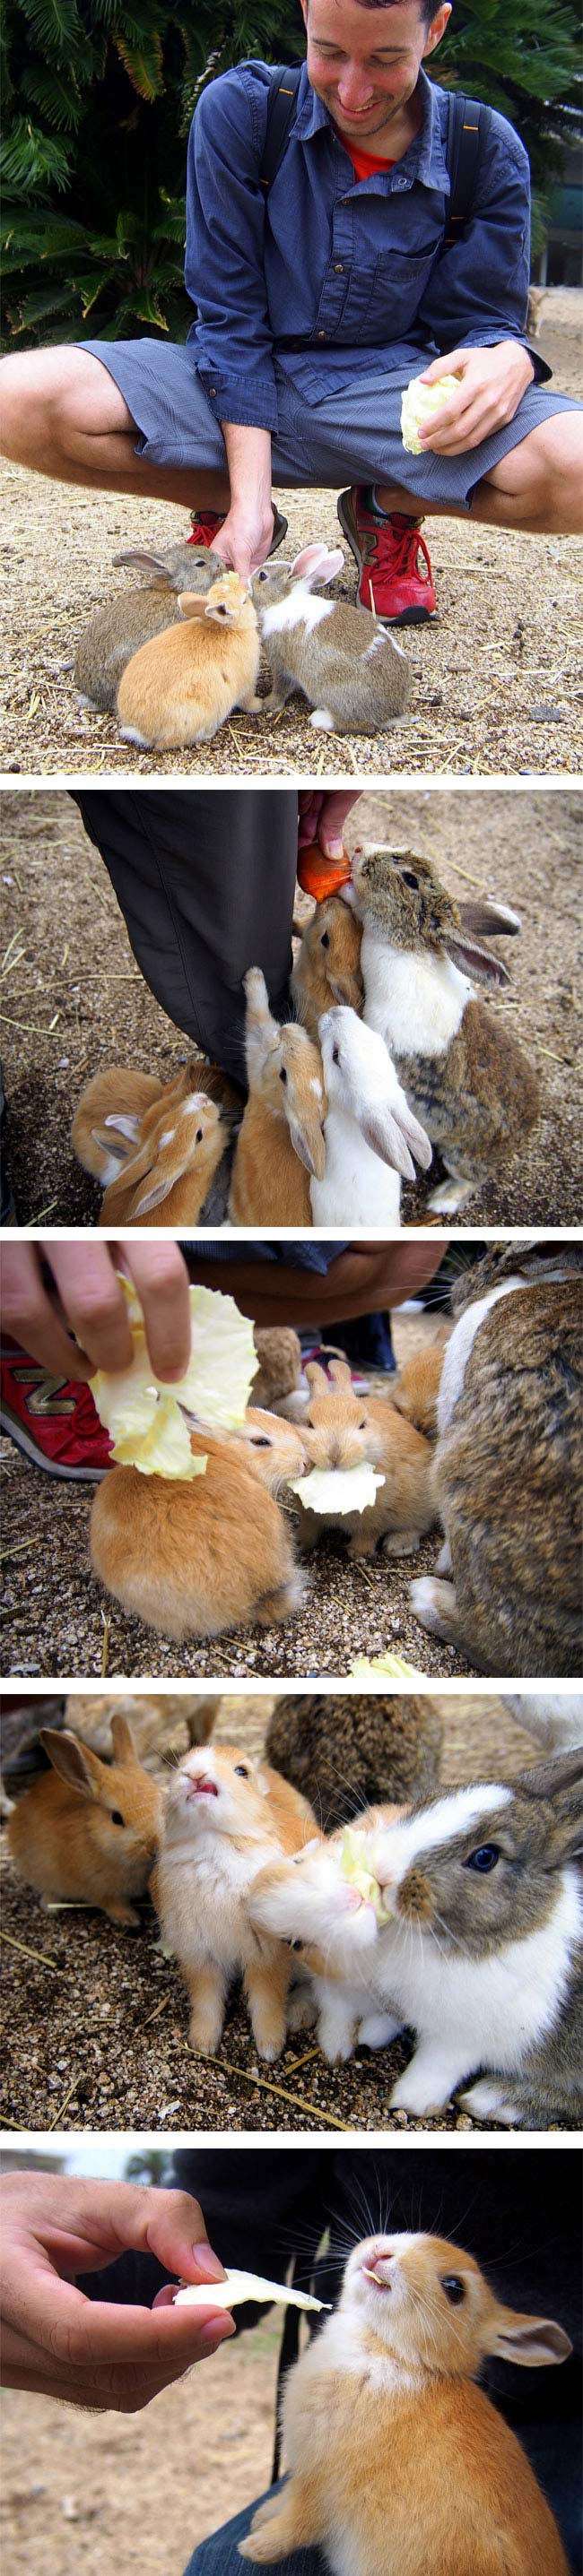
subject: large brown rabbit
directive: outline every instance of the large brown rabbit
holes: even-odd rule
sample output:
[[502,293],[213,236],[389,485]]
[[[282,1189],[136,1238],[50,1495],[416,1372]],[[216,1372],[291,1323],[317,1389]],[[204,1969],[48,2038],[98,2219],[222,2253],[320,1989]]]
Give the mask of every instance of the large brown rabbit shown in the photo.
[[295,1567],[288,1527],[274,1496],[287,1472],[296,1472],[303,1455],[302,1442],[292,1426],[273,1416],[274,1432],[249,1431],[222,1440],[210,1432],[192,1434],[192,1452],[207,1457],[206,1473],[191,1480],[144,1475],[132,1466],[114,1466],[97,1489],[91,1515],[91,1549],[93,1569],[115,1600],[154,1629],[180,1643],[189,1636],[213,1637],[238,1626],[274,1625],[300,1608],[304,1587]]
[[484,1260],[460,1279],[455,1298],[458,1317],[446,1351],[439,1395],[434,1490],[446,1537],[437,1576],[420,1578],[411,1587],[411,1602],[424,1627],[469,1654],[479,1672],[509,1677],[579,1676],[582,1664],[581,1585],[581,1382],[582,1348],[581,1251],[577,1245],[516,1242],[493,1246]]

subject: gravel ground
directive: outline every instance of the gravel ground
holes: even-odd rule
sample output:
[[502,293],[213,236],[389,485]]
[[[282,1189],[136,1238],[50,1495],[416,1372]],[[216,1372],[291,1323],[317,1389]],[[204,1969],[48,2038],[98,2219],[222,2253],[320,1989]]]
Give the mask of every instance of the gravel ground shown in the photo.
[[[166,775],[243,775],[370,771],[373,746],[360,736],[314,736],[304,702],[294,698],[277,721],[236,713],[211,744],[175,754],[138,754],[120,741],[112,717],[79,713],[68,667],[81,629],[121,579],[110,570],[114,553],[135,543],[163,547],[181,537],[185,513],[171,505],[73,489],[6,465],[0,483],[8,534],[1,545],[10,589],[0,766],[25,772]],[[528,537],[442,518],[427,523],[440,612],[428,630],[409,630],[405,645],[415,673],[411,717],[374,743],[374,767],[380,773],[445,767],[455,773],[573,772],[583,766],[583,678],[577,593],[578,547],[573,538]],[[563,392],[581,395],[580,293],[560,288],[546,293],[539,345]],[[338,538],[335,494],[291,492],[278,495],[290,523],[286,552],[319,538],[334,546]],[[351,556],[338,592],[352,598],[356,580]]]
[[[71,1156],[71,1116],[85,1082],[106,1061],[133,1063],[171,1078],[187,1044],[158,1006],[137,970],[107,874],[65,792],[5,790],[0,799],[5,936],[3,971],[5,1084],[9,1103],[9,1160],[19,1223],[96,1224],[101,1192]],[[538,1067],[542,1095],[541,1120],[503,1183],[491,1184],[472,1200],[469,1211],[472,1226],[578,1223],[581,1203],[580,979],[577,972],[581,894],[580,808],[577,790],[439,790],[421,787],[364,794],[348,819],[347,843],[377,830],[426,848],[458,900],[479,886],[519,910],[524,925],[519,940],[498,942],[513,981],[498,1004],[486,1003],[529,1049]],[[403,1222],[426,1223],[427,1200],[439,1168],[417,1187],[403,1188]]]
[[[46,1915],[35,1895],[17,1882],[5,1852],[3,1874],[3,1934],[11,1972],[5,1978],[6,2045],[3,2125],[40,2129],[85,2128],[238,2130],[291,2129],[472,2130],[483,2126],[452,2106],[432,2121],[387,2114],[387,2097],[411,2050],[404,2040],[377,2054],[362,2050],[347,2066],[329,2068],[309,2032],[290,2038],[280,2061],[268,2069],[257,2059],[244,2008],[234,1996],[217,2061],[197,2060],[188,2052],[188,2003],[178,1970],[161,1955],[154,1915],[144,1906],[140,1935],[123,1933],[94,1911]],[[492,1694],[437,1695],[443,1722],[443,1782],[483,1777],[485,1768],[506,1777],[533,1758],[533,1745]],[[273,1703],[244,1694],[223,1696],[216,1739],[236,1740],[244,1751],[259,1752]]]
[[236,2346],[224,2346],[211,2367],[197,2368],[159,2394],[143,2413],[130,2417],[64,2409],[44,2396],[6,2390],[3,2401],[3,2493],[0,2511],[4,2576],[28,2576],[31,2566],[41,2565],[49,2576],[100,2576],[118,2565],[126,2576],[179,2576],[193,2548],[270,2483],[276,2400],[276,2375],[281,2327],[269,2317],[252,2332],[238,2337]]

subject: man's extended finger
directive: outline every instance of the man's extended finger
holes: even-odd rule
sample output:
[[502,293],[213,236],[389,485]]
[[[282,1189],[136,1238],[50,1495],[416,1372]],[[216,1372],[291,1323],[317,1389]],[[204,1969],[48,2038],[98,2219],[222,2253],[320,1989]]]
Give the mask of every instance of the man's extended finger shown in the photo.
[[134,1282],[143,1310],[148,1350],[155,1375],[171,1383],[185,1374],[191,1354],[191,1316],[188,1273],[183,1256],[177,1244],[170,1241],[139,1243],[133,1238],[117,1246],[124,1267]]
[[343,857],[343,829],[346,818],[361,791],[352,791],[327,793],[324,797],[319,820],[317,834],[318,843],[324,855],[331,859]]
[[3,1246],[2,1267],[3,1328],[8,1338],[13,1337],[29,1357],[58,1377],[84,1381],[92,1374],[92,1363],[69,1336],[55,1311],[43,1279],[37,1248],[26,1244]]
[[94,1370],[121,1371],[129,1366],[132,1358],[132,1343],[125,1301],[108,1243],[88,1235],[80,1242],[50,1244],[50,1265],[67,1318],[83,1350],[92,1362]]

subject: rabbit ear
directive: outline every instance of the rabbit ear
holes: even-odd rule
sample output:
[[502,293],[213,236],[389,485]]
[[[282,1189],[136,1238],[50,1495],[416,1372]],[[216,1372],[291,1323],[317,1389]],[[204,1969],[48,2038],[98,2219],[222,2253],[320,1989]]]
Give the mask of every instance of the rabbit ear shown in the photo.
[[522,1774],[519,1782],[514,1783],[525,1796],[540,1800],[551,1809],[545,1849],[548,1867],[560,1867],[570,1858],[578,1856],[583,1848],[583,1820],[581,1800],[581,1784],[583,1776],[583,1749],[579,1746],[550,1758],[548,1762],[534,1765]]
[[290,1117],[289,1124],[290,1139],[295,1152],[310,1175],[323,1180],[325,1168],[325,1146],[322,1131],[318,1121],[306,1112],[300,1124],[297,1117]]
[[512,909],[493,903],[485,897],[474,901],[462,901],[459,905],[460,918],[463,932],[477,938],[506,935],[515,935],[521,931],[522,925],[520,918]]
[[327,1373],[321,1363],[313,1361],[306,1364],[305,1374],[309,1385],[315,1394],[329,1393],[329,1382]]
[[333,1384],[348,1391],[352,1392],[352,1381],[350,1368],[347,1361],[331,1359],[329,1365],[329,1376]]
[[136,1205],[132,1207],[132,1221],[149,1212],[165,1200],[171,1192],[179,1175],[176,1171],[167,1171],[166,1175],[153,1182],[151,1189],[141,1196]]
[[[132,1141],[137,1142],[140,1131],[140,1116],[127,1113],[111,1113],[106,1116],[103,1124],[106,1129],[113,1128],[120,1134]],[[99,1141],[96,1131],[92,1131],[95,1136],[95,1140]]]
[[519,2313],[500,2306],[495,2313],[488,2350],[519,2366],[534,2367],[560,2363],[569,2357],[573,2347],[569,2337],[555,2321]]
[[311,586],[316,579],[331,582],[340,571],[344,570],[344,556],[340,549],[330,550],[323,544],[304,548],[292,564],[292,578],[308,581]]
[[358,1123],[364,1138],[372,1152],[378,1155],[380,1159],[401,1174],[403,1178],[415,1179],[415,1168],[407,1142],[397,1116],[393,1111],[379,1107],[378,1109],[368,1108],[359,1118]]
[[206,613],[208,601],[208,594],[179,591],[178,596],[178,607],[181,617],[186,620],[197,619],[201,620]]
[[84,1797],[93,1798],[100,1792],[103,1773],[103,1767],[99,1759],[68,1730],[61,1731],[49,1728],[40,1728],[40,1739],[52,1765],[68,1785]]
[[144,549],[136,548],[122,551],[113,556],[113,566],[128,565],[135,565],[167,576],[167,562],[166,557]]
[[136,1751],[134,1739],[131,1727],[127,1718],[120,1710],[112,1714],[110,1725],[113,1750],[116,1761],[123,1765],[127,1763],[134,1765],[136,1761]]
[[355,984],[355,979],[340,976],[334,980],[330,978],[330,988],[336,1003],[349,1007],[356,1007],[354,998]]
[[462,928],[459,933],[445,929],[444,944],[448,956],[460,969],[486,984],[505,985],[510,981],[509,971],[497,957],[478,946],[474,940],[464,936]]

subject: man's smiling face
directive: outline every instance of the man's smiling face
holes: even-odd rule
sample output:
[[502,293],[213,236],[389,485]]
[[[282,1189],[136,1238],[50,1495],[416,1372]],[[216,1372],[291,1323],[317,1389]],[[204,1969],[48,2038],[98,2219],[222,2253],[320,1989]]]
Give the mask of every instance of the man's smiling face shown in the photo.
[[413,100],[421,63],[438,45],[452,10],[444,2],[428,24],[419,0],[396,0],[386,7],[362,6],[359,0],[300,0],[307,33],[307,69],[311,85],[327,109],[341,135],[366,151],[391,154],[391,142],[396,137],[399,152],[406,148],[408,133],[400,131],[409,101]]

